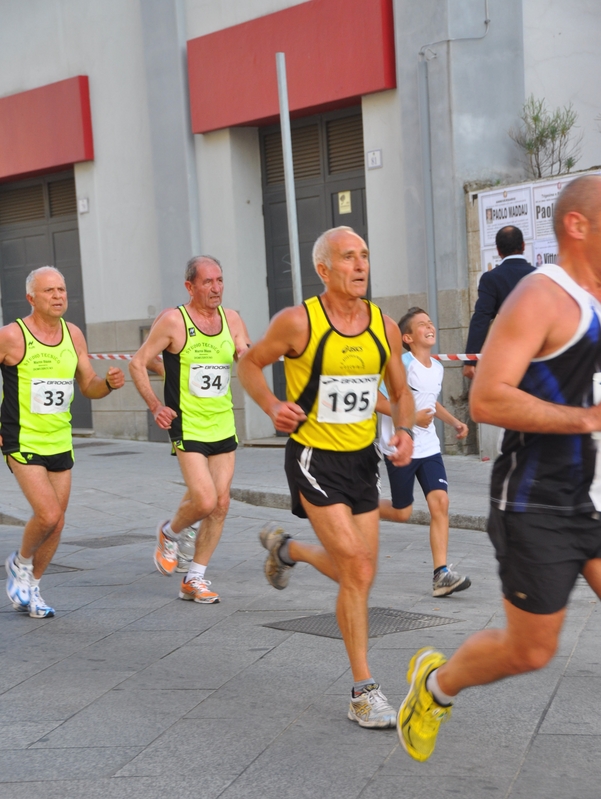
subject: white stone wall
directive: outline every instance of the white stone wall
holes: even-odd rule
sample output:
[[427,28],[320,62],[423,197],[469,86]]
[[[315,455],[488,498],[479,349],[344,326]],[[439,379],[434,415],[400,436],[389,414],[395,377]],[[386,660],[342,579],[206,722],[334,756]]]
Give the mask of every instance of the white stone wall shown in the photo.
[[159,303],[159,267],[156,242],[156,222],[153,203],[148,119],[146,111],[146,90],[138,2],[131,0],[27,0],[25,15],[24,4],[8,0],[0,0],[0,95],[12,94],[82,74],[89,76],[95,155],[95,162],[76,166],[75,173],[77,195],[89,199],[90,212],[79,217],[84,292],[87,323],[148,317],[148,307]]
[[599,89],[599,76],[601,72],[601,52],[599,45],[601,38],[601,7],[598,0],[570,0],[569,4],[562,0],[524,0],[523,4],[525,79],[525,94],[546,99],[549,108],[553,109],[571,102],[578,115],[579,131],[583,133],[582,156],[576,167],[579,171],[601,165],[601,123],[594,118],[601,116],[601,93]]

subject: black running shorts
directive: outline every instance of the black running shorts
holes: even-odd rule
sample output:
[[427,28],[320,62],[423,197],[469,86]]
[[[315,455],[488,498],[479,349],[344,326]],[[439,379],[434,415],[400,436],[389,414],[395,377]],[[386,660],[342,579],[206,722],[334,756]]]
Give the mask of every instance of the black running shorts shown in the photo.
[[175,450],[177,449],[183,452],[197,452],[207,457],[228,453],[236,450],[238,445],[235,435],[225,439],[213,442],[202,442],[191,440],[172,440],[172,454],[175,455]]
[[493,504],[488,521],[488,534],[495,548],[504,596],[513,606],[528,612],[538,614],[551,614],[563,609],[566,605],[577,578],[587,561],[601,557],[601,520],[590,515],[562,516],[551,514],[502,512]]
[[51,455],[39,455],[35,453],[27,452],[21,452],[3,453],[8,467],[12,473],[11,465],[8,459],[10,457],[19,463],[25,465],[30,465],[43,466],[48,472],[57,472],[66,471],[72,469],[74,464],[74,460],[73,449],[65,452]]
[[301,518],[308,518],[301,504],[300,493],[310,504],[322,507],[337,504],[344,504],[350,507],[353,515],[357,515],[378,509],[379,499],[379,476],[378,467],[379,457],[373,444],[360,451],[346,452],[332,451],[306,447],[290,438],[286,446],[285,465],[291,496],[292,513]]

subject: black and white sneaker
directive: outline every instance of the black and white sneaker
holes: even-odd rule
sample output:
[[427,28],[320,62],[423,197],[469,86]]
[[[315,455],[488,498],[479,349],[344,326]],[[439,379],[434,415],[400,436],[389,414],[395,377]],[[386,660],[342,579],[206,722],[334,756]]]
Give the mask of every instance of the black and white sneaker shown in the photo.
[[447,596],[465,590],[471,586],[471,580],[466,576],[462,576],[452,570],[452,564],[439,572],[433,580],[433,589],[432,594],[434,597]]

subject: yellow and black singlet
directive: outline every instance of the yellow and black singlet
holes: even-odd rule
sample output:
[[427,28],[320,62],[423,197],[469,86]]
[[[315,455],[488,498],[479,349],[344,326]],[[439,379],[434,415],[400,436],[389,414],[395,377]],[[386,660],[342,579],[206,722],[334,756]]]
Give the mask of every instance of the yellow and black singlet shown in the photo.
[[3,396],[0,414],[1,433],[3,438],[2,453],[7,454],[22,452],[50,455],[66,452],[72,449],[72,434],[70,406],[73,398],[75,373],[77,368],[78,358],[67,324],[61,319],[62,335],[61,342],[56,345],[47,345],[37,340],[21,319],[16,319],[23,334],[25,351],[22,360],[14,366],[1,365],[3,380]]
[[173,420],[169,434],[173,442],[189,440],[207,443],[223,440],[236,435],[231,388],[231,374],[236,348],[223,309],[218,307],[222,323],[220,332],[214,335],[207,335],[197,328],[183,305],[178,307],[182,315],[186,331],[186,341],[181,351],[175,354],[164,350],[163,355],[165,374],[165,405],[173,409],[178,416]]
[[310,338],[304,351],[299,356],[285,357],[284,362],[287,387],[287,399],[300,405],[308,417],[290,436],[304,446],[335,451],[356,451],[368,447],[375,439],[377,426],[375,409],[378,387],[391,354],[381,309],[367,300],[362,300],[368,305],[370,316],[369,326],[359,335],[345,335],[335,329],[328,318],[320,298],[316,296],[304,302],[310,326]]

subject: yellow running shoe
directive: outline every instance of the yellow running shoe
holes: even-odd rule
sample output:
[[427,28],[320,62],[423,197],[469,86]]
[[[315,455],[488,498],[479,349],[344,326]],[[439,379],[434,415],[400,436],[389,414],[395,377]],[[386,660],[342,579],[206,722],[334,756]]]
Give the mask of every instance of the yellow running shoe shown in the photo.
[[441,653],[424,647],[411,658],[407,674],[407,680],[410,684],[410,689],[399,710],[397,721],[397,730],[401,744],[407,753],[416,760],[422,762],[427,760],[433,753],[440,724],[451,716],[451,707],[440,706],[426,688],[426,680],[430,673],[445,663],[446,659]]

